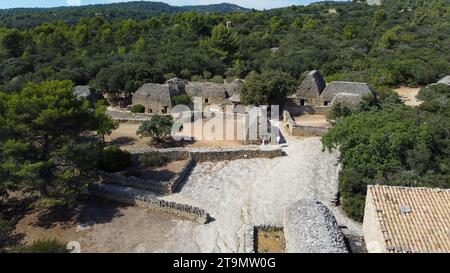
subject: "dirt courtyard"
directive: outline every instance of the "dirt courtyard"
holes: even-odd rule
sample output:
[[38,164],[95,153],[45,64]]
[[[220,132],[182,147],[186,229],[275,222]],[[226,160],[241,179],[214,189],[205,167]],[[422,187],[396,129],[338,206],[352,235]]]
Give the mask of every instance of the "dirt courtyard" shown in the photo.
[[[154,252],[165,253],[169,252],[192,253],[242,253],[252,251],[254,246],[249,242],[249,231],[256,226],[283,226],[284,208],[302,199],[321,201],[332,210],[340,226],[346,227],[346,233],[361,236],[362,230],[361,224],[354,222],[344,215],[340,209],[332,206],[331,202],[337,192],[338,176],[340,166],[337,153],[323,152],[320,138],[316,137],[298,139],[285,134],[287,143],[283,148],[285,156],[273,159],[258,158],[216,162],[200,162],[195,166],[178,193],[163,197],[166,201],[172,201],[192,205],[206,210],[212,216],[212,222],[203,225],[180,219],[174,216],[130,206],[122,206],[112,202],[95,202],[79,208],[79,212],[69,217],[64,217],[49,226],[38,224],[37,216],[32,214],[22,219],[17,226],[16,234],[25,234],[24,241],[28,242],[41,238],[56,238],[64,242],[75,241],[80,243],[82,252]],[[79,225],[85,223],[87,230],[80,230]]]
[[326,126],[330,124],[327,120],[325,115],[317,114],[306,114],[294,118],[295,122],[299,125],[304,126]]
[[[197,122],[195,123],[184,123],[182,131],[176,134],[178,136],[185,136],[194,137],[194,141],[174,141],[168,145],[171,146],[181,146],[189,148],[200,147],[224,147],[239,146],[243,145],[242,141],[237,140],[238,128],[236,124],[224,123],[223,131],[222,137],[216,137],[216,133],[215,128],[208,129],[201,131],[192,129],[201,122]],[[148,138],[140,138],[136,133],[140,125],[139,123],[120,123],[119,128],[114,131],[111,135],[106,137],[107,142],[118,144],[125,149],[139,149],[152,147],[153,145]],[[231,137],[228,137],[226,132],[231,132]],[[203,120],[204,125],[208,123]]]
[[113,202],[93,199],[69,211],[60,210],[44,213],[32,213],[27,215],[19,221],[14,232],[16,236],[21,237],[23,243],[29,243],[41,239],[56,239],[64,244],[74,241],[79,242],[82,253],[113,253],[154,252],[164,245],[170,232],[176,225],[179,219],[174,216],[156,211],[146,210],[142,208],[123,205]]
[[394,90],[394,92],[395,92],[399,95],[406,105],[411,106],[416,106],[421,104],[421,102],[416,99],[416,97],[418,94],[421,88],[400,87]]

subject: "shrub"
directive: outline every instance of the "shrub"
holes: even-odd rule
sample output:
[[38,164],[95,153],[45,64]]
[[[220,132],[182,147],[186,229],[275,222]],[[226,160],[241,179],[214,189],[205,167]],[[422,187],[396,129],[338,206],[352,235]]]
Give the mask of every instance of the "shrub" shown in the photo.
[[222,76],[218,75],[217,75],[213,77],[210,81],[214,83],[221,84],[225,83],[224,82],[224,78]]
[[133,105],[132,109],[131,110],[132,113],[145,113],[145,106],[138,104],[137,105]]
[[157,152],[158,153],[154,153],[144,154],[140,156],[139,160],[142,167],[157,167],[162,166],[169,162],[169,158],[165,155]]
[[138,128],[137,135],[144,137],[150,137],[156,141],[160,142],[166,137],[171,134],[171,130],[173,125],[173,121],[170,116],[154,115],[150,120],[146,121]]
[[188,106],[191,105],[192,102],[190,97],[186,94],[180,94],[182,95],[174,96],[173,99],[174,105],[184,105]]
[[328,114],[328,118],[334,120],[335,120],[341,117],[345,117],[350,115],[352,114],[352,110],[348,107],[339,103],[338,103],[334,105],[333,106]]
[[126,171],[122,174],[126,177],[134,177],[139,178],[141,175],[142,174],[138,171],[133,170],[130,170]]
[[0,244],[5,240],[13,229],[13,225],[8,221],[1,218],[0,219]]
[[108,172],[116,172],[121,171],[129,167],[132,163],[132,158],[130,153],[126,151],[121,150],[118,146],[112,145],[104,148],[101,155],[98,165],[99,169]]
[[30,245],[17,248],[17,252],[22,253],[69,253],[69,251],[66,247],[66,245],[60,242],[55,239],[51,239],[47,240],[38,240]]

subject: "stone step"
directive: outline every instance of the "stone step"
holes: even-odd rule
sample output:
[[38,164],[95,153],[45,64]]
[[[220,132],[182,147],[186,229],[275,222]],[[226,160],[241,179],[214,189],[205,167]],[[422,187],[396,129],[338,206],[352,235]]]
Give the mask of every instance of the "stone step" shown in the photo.
[[154,193],[148,191],[127,187],[108,184],[95,184],[90,187],[89,192],[91,195],[110,200],[128,204],[155,210],[171,213],[183,218],[205,224],[211,219],[208,213],[203,209],[186,204],[182,204],[165,200],[160,196]]

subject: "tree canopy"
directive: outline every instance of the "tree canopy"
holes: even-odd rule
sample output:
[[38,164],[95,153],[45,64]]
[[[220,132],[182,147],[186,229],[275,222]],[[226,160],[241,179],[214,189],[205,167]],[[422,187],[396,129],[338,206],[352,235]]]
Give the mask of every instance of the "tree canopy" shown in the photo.
[[369,111],[356,113],[344,118],[338,119],[337,123],[322,139],[325,148],[331,150],[338,148],[341,153],[341,160],[343,168],[339,176],[339,186],[343,199],[343,207],[350,216],[358,220],[362,220],[367,185],[376,184],[404,186],[419,186],[445,188],[450,188],[450,86],[442,84],[428,86],[420,91],[419,98],[424,101],[418,108],[412,108],[404,105],[388,96],[379,109],[373,108]]
[[40,84],[30,83],[19,92],[10,95],[0,94],[0,189],[4,195],[6,189],[19,190],[37,195],[42,202],[59,203],[64,203],[72,201],[82,193],[93,178],[92,171],[96,168],[98,140],[87,137],[89,132],[99,130],[100,134],[108,134],[104,124],[111,122],[109,118],[102,115],[97,111],[92,111],[89,101],[76,99],[73,94],[73,83],[69,81],[61,81],[59,82],[45,82]]
[[[415,1],[398,0],[384,2],[383,6],[369,6],[363,3],[345,2],[330,2],[263,11],[220,13],[204,13],[190,12],[141,16],[118,16],[113,20],[102,12],[89,12],[75,23],[58,20],[31,26],[27,29],[15,28],[6,18],[0,32],[0,91],[13,92],[21,90],[27,82],[39,82],[53,80],[71,80],[76,84],[91,84],[100,92],[133,92],[143,82],[162,82],[170,77],[176,76],[186,79],[225,79],[244,78],[252,71],[260,72],[268,70],[282,71],[297,79],[307,70],[319,69],[330,80],[344,80],[368,82],[378,89],[400,85],[426,85],[450,73],[450,35],[448,31],[450,19],[450,9],[447,0]],[[22,13],[18,10],[10,10],[5,18]],[[337,14],[329,14],[329,8],[337,9]],[[63,9],[69,13],[79,8]]]

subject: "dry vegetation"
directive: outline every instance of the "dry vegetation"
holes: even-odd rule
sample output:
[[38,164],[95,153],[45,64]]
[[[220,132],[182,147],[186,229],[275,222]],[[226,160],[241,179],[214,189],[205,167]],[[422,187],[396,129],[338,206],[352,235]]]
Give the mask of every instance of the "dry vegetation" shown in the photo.
[[256,234],[255,238],[256,250],[254,250],[258,253],[284,253],[286,245],[283,228],[270,228],[256,227],[255,230]]

